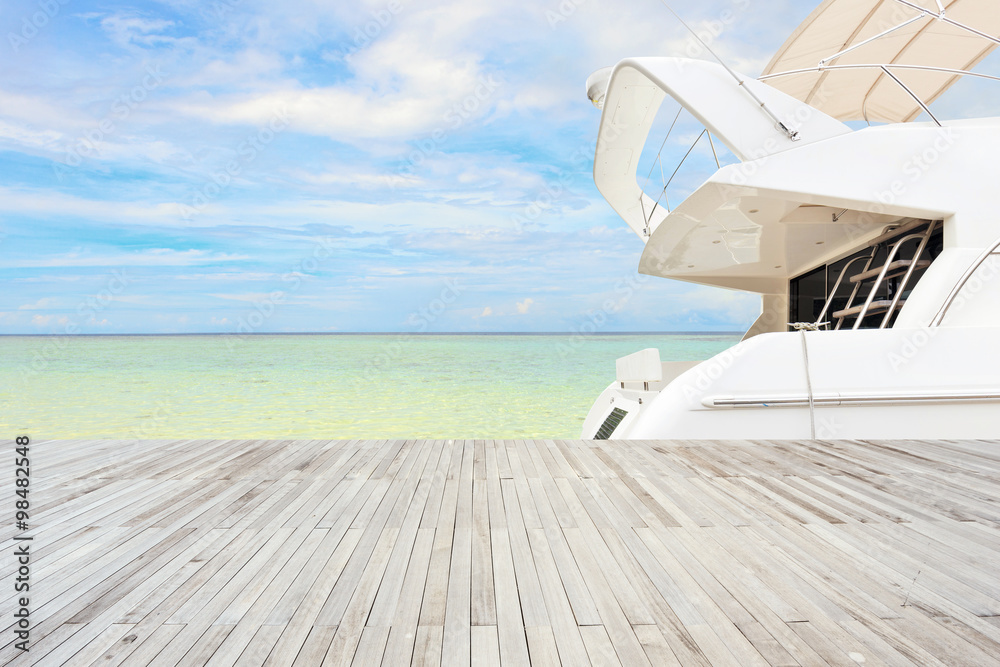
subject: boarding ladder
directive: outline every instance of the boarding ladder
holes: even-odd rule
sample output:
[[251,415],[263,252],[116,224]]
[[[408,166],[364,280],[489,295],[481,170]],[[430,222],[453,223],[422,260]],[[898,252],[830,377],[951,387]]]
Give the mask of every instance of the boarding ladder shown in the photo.
[[[835,329],[839,330],[848,319],[855,317],[852,329],[859,329],[867,316],[885,313],[878,329],[887,328],[894,313],[903,307],[906,301],[902,297],[913,274],[918,270],[927,268],[932,260],[922,258],[930,240],[939,225],[938,221],[917,220],[889,230],[869,242],[871,251],[867,258],[863,255],[848,262],[841,271],[816,322],[817,327],[824,324],[824,319],[849,268],[860,260],[868,259],[861,272],[850,276],[848,280],[854,286],[845,308],[832,313],[832,320],[836,320]],[[903,276],[890,299],[875,299],[885,281]],[[904,245],[911,242],[919,242],[911,259],[898,259]],[[880,266],[872,266],[883,245],[888,251],[885,263]],[[871,286],[863,303],[854,304],[868,282]]]

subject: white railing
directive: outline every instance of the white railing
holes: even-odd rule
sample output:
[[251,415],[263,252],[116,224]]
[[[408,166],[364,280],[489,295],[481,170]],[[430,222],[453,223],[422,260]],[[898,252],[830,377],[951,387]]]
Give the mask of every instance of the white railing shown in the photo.
[[956,298],[971,278],[992,255],[1000,255],[1000,238],[995,243],[984,251],[970,266],[962,277],[956,284],[935,317],[932,321],[930,326],[935,327],[940,326]]
[[[678,110],[656,155],[654,162],[640,191],[639,203],[642,208],[645,226],[644,235],[649,236],[651,222],[655,212],[662,202],[668,214],[670,213],[669,199],[667,194],[667,190],[674,180],[683,165],[702,139],[707,135],[717,169],[721,168],[721,164],[713,137],[705,127],[688,149],[668,178],[664,174],[662,154],[684,108]],[[651,209],[647,212],[645,202],[643,198],[652,175],[658,165],[663,184]]]

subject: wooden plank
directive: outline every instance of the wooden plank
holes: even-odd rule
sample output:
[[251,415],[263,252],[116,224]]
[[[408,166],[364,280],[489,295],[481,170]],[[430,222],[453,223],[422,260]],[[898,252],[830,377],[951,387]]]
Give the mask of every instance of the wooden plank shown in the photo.
[[417,667],[442,667],[442,649],[444,628],[440,626],[419,625],[417,632],[413,657],[411,664]]
[[826,631],[835,626],[824,622],[825,619],[818,618],[812,621],[792,623],[791,627],[806,643],[818,653],[826,664],[841,667],[855,667],[860,661],[854,658],[859,657],[864,660],[864,665],[875,664],[882,664],[875,660],[873,655],[859,646],[840,641],[835,637],[831,637]]
[[643,649],[650,664],[657,667],[680,667],[681,663],[677,659],[663,635],[656,625],[635,625],[633,630]]
[[501,662],[508,664],[528,664],[529,656],[516,576],[503,502],[503,498],[499,476],[491,477],[487,481],[489,519],[491,530],[491,556],[495,586],[497,629]]
[[429,526],[435,529],[435,538],[424,591],[424,597],[419,626],[444,627],[448,594],[450,569],[458,502],[459,484],[458,477],[460,473],[462,450],[461,446],[448,445],[448,449],[442,457],[442,461],[450,454],[440,509],[436,524]]
[[[42,588],[41,595],[33,595],[34,600],[47,600],[34,610],[36,636],[43,636],[34,647],[40,655],[51,648],[48,638],[44,637],[53,627],[65,623],[85,609],[88,603],[101,598],[110,589],[116,587],[123,577],[128,576],[151,560],[156,560],[172,547],[183,548],[198,539],[199,535],[192,530],[170,532],[156,529],[148,529],[132,536],[117,547],[83,567],[70,578],[72,586],[60,591],[52,591]],[[93,636],[82,635],[72,640],[78,649]]]
[[584,576],[566,540],[565,531],[560,529],[558,521],[539,480],[533,478],[530,482],[532,488],[532,496],[543,525],[543,530],[528,530],[529,542],[533,552],[538,557],[553,559],[556,569],[572,608],[578,625],[600,625],[602,621]]
[[703,654],[686,627],[704,623],[697,610],[683,594],[672,576],[665,571],[662,565],[634,531],[621,520],[613,506],[591,495],[581,479],[569,480],[576,496],[587,509],[589,515],[616,556],[616,561],[627,565],[637,591],[642,592],[646,607],[655,615],[658,625],[667,629],[665,636],[678,659],[685,665],[707,665]]
[[533,530],[530,537],[531,553],[551,627],[556,640],[560,657],[566,663],[576,665],[584,665],[589,663],[588,653],[582,638],[581,632],[565,589],[562,584],[558,568],[554,560],[542,530]]
[[551,627],[547,626],[526,627],[525,631],[530,657],[530,664],[534,667],[558,667],[563,664],[560,660],[557,645]]
[[567,464],[573,470],[573,475],[566,475],[584,478],[590,476],[589,470],[580,462],[571,441],[561,440],[555,440],[556,446],[559,450]]
[[[685,531],[668,529],[661,526],[655,526],[650,530],[657,535],[664,546],[711,601],[705,600],[699,607],[699,611],[726,646],[738,659],[742,665],[755,665],[765,667],[768,663],[742,631],[742,626],[752,626],[755,620],[741,600],[736,599],[730,590],[720,583],[722,568],[710,559],[714,554],[701,543],[695,544],[686,540]],[[699,551],[691,553],[695,547]]]
[[563,529],[568,542],[586,580],[588,589],[594,598],[604,628],[620,660],[626,665],[642,665],[646,666],[650,664],[642,647],[603,573],[604,570],[617,569],[617,564],[609,561],[598,562],[589,549],[579,529]]
[[497,622],[496,604],[494,586],[494,578],[487,485],[484,466],[482,479],[474,479],[472,503],[473,510],[472,525],[471,624],[475,626],[495,626]]
[[[304,540],[290,540],[289,549],[282,551],[292,551],[275,558],[274,562],[243,591],[218,618],[217,623],[240,625],[227,639],[227,644],[233,642],[235,638],[248,642],[258,631],[257,627],[264,622],[287,591],[296,577],[305,567],[328,536],[328,530],[303,528],[307,534]],[[251,630],[253,634],[245,634]]]
[[368,565],[362,572],[360,577],[353,586],[354,592],[340,617],[335,614],[326,615],[321,611],[314,624],[321,625],[328,623],[331,618],[339,618],[339,628],[323,663],[335,665],[349,665],[365,627],[365,621],[369,614],[390,555],[398,534],[398,529],[390,528],[383,530],[371,554]]
[[418,530],[399,595],[399,602],[392,620],[382,663],[386,667],[397,665],[404,665],[410,662],[414,652],[414,643],[418,632],[423,590],[424,591],[435,538],[435,530],[422,528]]
[[[401,600],[407,602],[401,595],[406,573],[414,551],[414,546],[429,490],[429,484],[415,477],[412,482],[418,486],[410,497],[402,496],[399,500],[398,508],[406,508],[405,516],[400,523],[398,535],[387,565],[383,579],[366,622],[367,627],[390,627],[396,614],[397,607]],[[420,580],[424,581],[424,574],[418,573]],[[430,465],[436,464],[435,460]]]
[[444,637],[442,647],[442,664],[468,664],[471,659],[471,602],[472,570],[472,538],[473,464],[474,446],[472,441],[465,441],[463,448],[463,460],[458,490],[457,509],[448,582],[448,588],[444,624]]
[[[649,597],[652,584],[644,575],[632,556],[626,550],[620,539],[614,533],[602,534],[596,523],[583,504],[573,491],[568,479],[556,480],[562,494],[575,517],[587,547],[592,553],[595,560],[603,565],[602,573],[607,579],[622,610],[632,625],[655,625],[656,619],[651,608],[657,606],[656,602]],[[607,529],[607,524],[602,521],[602,525]]]
[[706,625],[691,625],[686,627],[687,631],[692,635],[699,647],[713,667],[717,666],[726,667],[742,667],[737,657],[732,654],[713,629]]
[[[196,617],[202,617],[222,605],[223,601],[231,599],[240,593],[256,574],[258,570],[272,560],[274,554],[283,544],[287,543],[293,532],[291,529],[282,528],[275,531],[258,550],[244,549],[237,553],[210,578],[165,622],[185,624],[194,621]],[[260,538],[255,531],[247,530],[255,538]],[[221,610],[229,606],[228,602]]]
[[177,664],[186,667],[200,667],[207,663],[235,626],[229,625],[211,625]]
[[[392,480],[388,477],[378,481],[386,483],[384,492],[375,491],[368,506],[373,506],[378,501],[377,508],[364,524],[362,537],[316,621],[317,625],[342,625],[342,619],[351,603],[359,604],[365,602],[356,597],[361,588],[360,582],[365,581],[377,585],[378,581],[371,582],[372,574],[370,570],[378,565],[378,577],[387,563],[398,529],[386,527],[390,517],[396,507],[396,501],[407,485],[405,479]],[[348,626],[349,632],[358,632],[355,642],[359,639],[364,619],[355,618],[355,623]],[[407,466],[413,464],[417,450],[411,448],[406,451]],[[346,634],[342,632],[337,641],[345,640]],[[353,525],[357,526],[360,520],[356,517]],[[399,451],[394,447],[391,451]]]
[[497,476],[502,479],[510,479],[512,476],[510,461],[508,457],[508,441],[495,441],[495,445],[494,449],[496,458],[497,470]]
[[86,666],[97,660],[108,650],[116,644],[130,636],[130,631],[134,626],[130,624],[112,624],[106,628],[89,643],[81,649],[73,648],[64,653],[59,649],[49,653],[46,659],[57,665],[56,661],[63,660],[61,664],[67,667]]
[[499,640],[496,626],[484,625],[474,625],[471,629],[471,665],[478,667],[501,667],[500,653]]
[[[265,664],[271,666],[291,664],[289,656],[295,657],[308,639],[308,635],[315,630],[314,623],[330,592],[343,571],[349,559],[361,538],[362,530],[348,529],[343,539],[328,559],[311,559],[310,563],[272,612],[266,623],[283,627],[283,632]],[[328,642],[322,649],[324,653],[329,646]],[[318,626],[332,628],[336,626]],[[332,641],[333,632],[329,635]]]
[[122,664],[149,665],[184,627],[179,625],[160,625],[143,641],[128,645],[128,651],[123,650],[118,651],[113,648],[109,653],[114,653],[114,657],[108,662],[102,657],[99,663],[94,663],[103,665],[107,664],[114,665]]
[[[629,502],[633,497],[635,501],[629,504],[639,512],[653,516],[654,520],[665,526],[680,527],[681,525],[674,516],[647,491],[645,487],[620,465],[613,456],[602,449],[595,449],[595,453],[608,467],[616,476],[618,481],[632,495],[620,490],[621,495]],[[646,518],[645,523],[650,523],[650,519]]]
[[600,625],[582,626],[580,631],[586,646],[590,663],[596,666],[621,667],[623,663],[616,653],[615,648],[604,627]]
[[448,469],[450,462],[451,448],[444,445],[442,441],[435,441],[431,446],[439,452],[438,463],[432,474],[431,485],[428,493],[428,497],[421,520],[420,529],[432,528],[436,526],[443,498]]
[[[330,649],[334,638],[338,630],[337,626],[312,626],[310,632],[299,650],[284,656],[279,653],[277,646],[265,664],[290,664],[294,667],[309,667],[322,664]],[[334,656],[339,659],[344,656]],[[289,662],[292,658],[295,662]]]
[[501,484],[512,559],[523,620],[526,626],[537,627],[550,625],[538,574],[531,551],[530,544],[520,509],[520,498],[514,480],[501,480]]
[[261,667],[270,655],[284,630],[284,626],[268,625],[261,625],[235,663],[235,667]]
[[[496,664],[709,664],[980,665],[1000,654],[1000,500],[1000,443],[855,441],[582,442],[578,441],[262,441],[224,440],[42,441],[36,448],[33,490],[39,499],[33,559],[32,655],[18,655],[11,642],[0,648],[0,663],[270,665],[311,664]],[[12,550],[11,508],[0,508],[0,547]],[[0,577],[0,606],[13,601],[11,574]],[[0,631],[11,633],[12,620],[0,618]]]
[[[267,573],[254,578],[254,582],[216,619],[216,623],[238,623],[207,664],[217,667],[233,665],[240,661],[253,643],[261,634],[261,625],[287,590],[295,576],[303,568],[327,535],[327,531],[305,528],[309,535],[287,562],[278,561],[269,567]],[[268,654],[278,639],[279,633],[267,648]],[[244,611],[246,604],[253,595],[252,605]],[[265,585],[263,592],[258,590]],[[272,574],[279,568],[279,573]],[[271,628],[280,626],[264,626]],[[267,653],[261,659],[267,658]]]
[[360,667],[365,667],[381,664],[389,634],[391,628],[383,626],[377,627],[366,626],[363,631],[351,664]]

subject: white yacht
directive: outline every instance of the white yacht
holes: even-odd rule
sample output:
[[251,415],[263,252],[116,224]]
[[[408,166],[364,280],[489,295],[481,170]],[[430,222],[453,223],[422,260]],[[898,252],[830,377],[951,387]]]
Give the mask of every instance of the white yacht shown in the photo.
[[[970,71],[1000,43],[1000,11],[995,0],[825,0],[791,36],[758,79],[745,77],[720,62],[664,57],[629,58],[589,77],[588,96],[602,111],[593,176],[602,195],[644,244],[638,270],[644,274],[760,294],[763,312],[740,343],[712,359],[697,363],[671,363],[650,348],[618,360],[615,379],[595,402],[582,427],[584,439],[994,438],[1000,429],[1000,117],[953,121],[937,118],[928,107],[961,77],[997,78]],[[660,162],[653,191],[640,185],[639,162],[659,109],[668,96],[705,128],[698,140],[715,155],[717,171],[680,203],[668,206],[673,171]],[[732,165],[719,162],[720,142],[735,157]]]

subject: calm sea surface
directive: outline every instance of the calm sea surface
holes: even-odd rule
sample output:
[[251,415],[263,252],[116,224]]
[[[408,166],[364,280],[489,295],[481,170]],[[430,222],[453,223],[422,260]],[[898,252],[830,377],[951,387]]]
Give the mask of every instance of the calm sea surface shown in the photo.
[[662,360],[705,360],[739,341],[733,334],[553,335],[402,335],[111,336],[45,337],[0,336],[0,438],[26,433],[35,439],[102,437],[186,438],[203,437],[258,438],[577,438],[592,402],[615,377],[614,359],[648,347],[659,348]]

